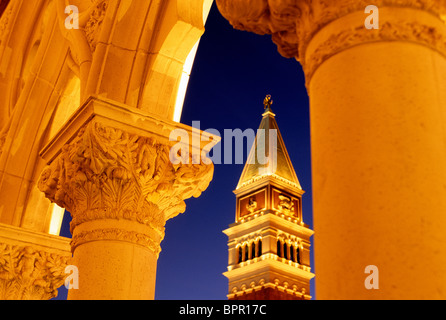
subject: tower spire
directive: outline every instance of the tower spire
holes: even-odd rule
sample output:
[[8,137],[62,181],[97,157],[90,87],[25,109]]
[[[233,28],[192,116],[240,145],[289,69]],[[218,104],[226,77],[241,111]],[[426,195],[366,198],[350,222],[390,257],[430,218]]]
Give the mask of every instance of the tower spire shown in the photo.
[[[302,191],[302,188],[294,169],[281,134],[274,114],[271,109],[273,102],[271,95],[267,95],[264,101],[264,107],[265,111],[262,115],[262,119],[258,129],[258,134],[248,156],[245,166],[240,178],[236,190],[262,178],[274,179],[279,180],[293,187]],[[266,164],[258,158],[263,155],[268,158]]]

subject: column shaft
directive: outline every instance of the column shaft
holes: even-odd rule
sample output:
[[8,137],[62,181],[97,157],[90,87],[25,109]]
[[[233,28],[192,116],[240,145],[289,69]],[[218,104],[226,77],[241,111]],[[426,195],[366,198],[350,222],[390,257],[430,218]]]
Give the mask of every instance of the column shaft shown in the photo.
[[155,286],[157,262],[157,255],[152,251],[142,246],[123,241],[111,241],[104,240],[98,241],[90,242],[81,246],[75,251],[73,264],[79,267],[79,289],[75,289],[69,290],[68,300],[74,300],[153,300],[155,296]]
[[[392,23],[399,24],[400,39],[386,41],[385,37],[373,42],[366,41],[336,53],[324,61],[316,70],[309,81],[314,202],[316,292],[318,299],[443,299],[446,295],[446,275],[443,268],[446,263],[446,214],[446,145],[445,114],[446,60],[444,54],[420,38],[412,37],[416,25],[437,26],[440,22],[422,11],[388,8],[381,10],[381,16],[394,16]],[[309,48],[308,57],[317,55],[317,49],[324,46],[324,34],[339,34],[342,25],[351,25],[354,15],[337,21],[323,30],[320,37],[316,36]],[[375,265],[379,271],[379,290],[367,290],[364,283],[368,274],[364,273],[367,265]],[[408,30],[403,17],[417,17]],[[384,31],[358,30],[357,34],[379,33]],[[409,42],[401,38],[406,34],[411,36]]]
[[[446,44],[446,3],[442,1],[377,0],[373,4],[373,18],[365,1],[341,0],[337,1],[263,0],[217,0],[220,10],[235,28],[262,34],[269,33],[284,57],[295,57],[303,65],[310,99],[315,245],[316,298],[324,299],[444,299],[446,295],[446,275],[444,271],[446,260],[446,165]],[[365,281],[369,274],[364,271],[369,264],[378,267],[379,289],[367,290]],[[366,27],[373,19],[373,29]]]

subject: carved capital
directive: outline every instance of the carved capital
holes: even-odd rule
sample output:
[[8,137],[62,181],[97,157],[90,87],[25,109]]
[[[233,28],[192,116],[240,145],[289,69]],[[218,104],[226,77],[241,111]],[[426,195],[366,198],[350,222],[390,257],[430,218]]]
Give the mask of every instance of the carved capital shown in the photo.
[[48,252],[29,246],[20,246],[0,243],[0,300],[47,300],[57,296],[57,288],[63,285],[66,277],[65,270],[70,258],[66,256]]
[[84,27],[85,31],[85,34],[92,52],[96,51],[96,46],[99,41],[100,34],[103,21],[105,17],[108,6],[108,0],[100,0],[94,6],[92,10],[90,9],[91,12],[87,22]]
[[[372,3],[381,10],[385,10],[385,14],[380,14],[381,26],[379,30],[367,30],[364,25],[367,16],[364,12],[370,1],[364,0],[344,0],[338,1],[322,0],[216,0],[221,12],[235,28],[261,34],[270,34],[280,53],[287,58],[295,57],[303,66],[308,82],[315,71],[325,60],[341,51],[363,43],[381,41],[403,41],[416,42],[429,47],[445,55],[445,39],[446,2],[433,0],[379,0]],[[347,17],[349,20],[334,26],[336,21]],[[331,26],[329,32],[322,32],[327,26]],[[314,44],[315,37],[321,37]]]
[[[158,254],[160,250],[159,245],[164,236],[164,227],[167,220],[185,211],[186,206],[184,200],[193,197],[198,197],[208,186],[213,176],[213,165],[201,163],[197,164],[174,164],[170,161],[169,154],[174,143],[164,138],[128,132],[122,125],[118,128],[96,118],[81,127],[74,139],[64,145],[58,155],[42,173],[37,186],[50,200],[67,209],[72,214],[71,230],[73,234],[72,249],[85,242],[101,239],[129,241],[149,248]],[[101,224],[91,224],[100,220]]]

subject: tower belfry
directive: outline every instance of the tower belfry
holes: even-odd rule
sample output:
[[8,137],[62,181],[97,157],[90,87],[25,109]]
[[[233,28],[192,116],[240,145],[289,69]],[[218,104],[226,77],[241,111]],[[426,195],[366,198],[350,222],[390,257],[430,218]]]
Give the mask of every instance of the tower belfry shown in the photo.
[[302,209],[302,199],[303,191],[293,167],[273,113],[271,109],[272,101],[271,96],[267,96],[264,101],[265,108],[255,142],[252,147],[237,186],[234,192],[236,196],[236,221],[223,231],[228,237],[229,256],[228,269],[224,274],[229,279],[229,290],[228,299],[233,300],[270,300],[293,299],[310,299],[310,280],[314,277],[310,265],[310,238],[314,232],[303,222]]

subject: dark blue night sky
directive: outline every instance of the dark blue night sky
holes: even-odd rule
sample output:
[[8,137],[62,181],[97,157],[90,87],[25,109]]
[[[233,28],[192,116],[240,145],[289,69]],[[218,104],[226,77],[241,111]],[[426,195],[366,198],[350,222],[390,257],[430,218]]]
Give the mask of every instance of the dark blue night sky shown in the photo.
[[[303,71],[297,61],[281,57],[269,36],[261,36],[236,30],[222,17],[214,3],[206,25],[206,31],[201,41],[193,68],[184,106],[181,122],[191,126],[193,121],[200,121],[201,130],[213,128],[223,134],[224,129],[257,129],[262,118],[264,97],[268,94],[272,95],[274,102],[272,108],[301,185],[306,192],[303,197],[303,208],[304,222],[312,227],[311,160],[308,96],[305,87]],[[228,288],[228,280],[221,274],[227,270],[227,237],[221,232],[235,220],[235,197],[233,193],[244,165],[228,164],[215,165],[214,178],[209,187],[199,199],[188,199],[186,212],[167,222],[165,238],[161,244],[162,250],[158,263],[156,291],[156,299],[167,300],[217,300],[226,299]],[[64,226],[61,235],[71,237],[67,231],[68,221],[64,221]],[[66,291],[62,286],[58,299],[66,299]],[[315,296],[313,279],[310,293]],[[250,147],[245,146],[245,160]],[[315,273],[313,260],[311,270]]]

